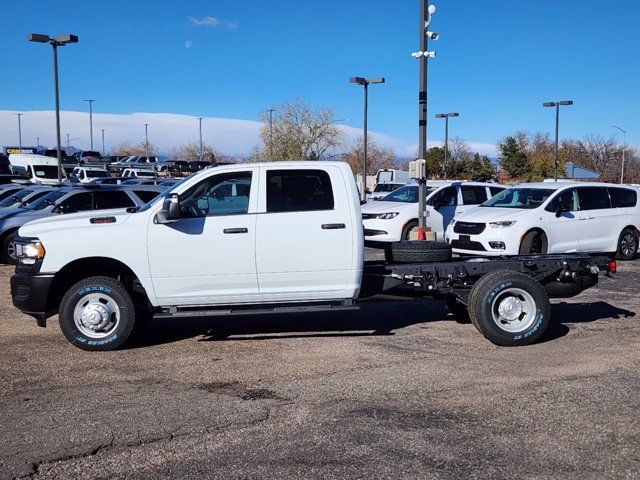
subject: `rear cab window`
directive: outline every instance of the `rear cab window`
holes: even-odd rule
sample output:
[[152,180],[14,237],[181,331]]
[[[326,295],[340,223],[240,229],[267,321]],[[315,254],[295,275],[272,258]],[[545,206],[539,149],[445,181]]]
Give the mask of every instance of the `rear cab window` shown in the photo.
[[267,189],[266,193],[268,213],[281,212],[290,212],[328,210],[334,209],[334,199],[331,181],[328,173],[323,170],[305,169],[297,170],[267,170]]

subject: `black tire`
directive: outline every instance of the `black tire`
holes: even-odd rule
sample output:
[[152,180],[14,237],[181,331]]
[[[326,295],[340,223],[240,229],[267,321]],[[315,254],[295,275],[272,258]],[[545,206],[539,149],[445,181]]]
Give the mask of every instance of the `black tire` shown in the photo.
[[470,323],[470,320],[467,306],[463,303],[456,297],[452,295],[447,295],[440,299],[444,304],[449,311],[455,318],[456,322],[461,323]]
[[[74,345],[84,350],[93,351],[105,351],[114,350],[122,346],[130,337],[134,329],[136,321],[136,310],[130,295],[121,283],[111,277],[92,277],[83,280],[72,286],[64,296],[60,305],[59,314],[60,327],[66,338]],[[99,338],[86,334],[76,323],[74,319],[74,312],[76,307],[81,308],[82,302],[87,300],[90,295],[103,297],[93,303],[97,305],[106,297],[113,300],[119,312],[119,317],[112,329],[105,332],[103,337]],[[108,318],[114,318],[114,312]]]
[[0,259],[4,264],[8,264],[13,265],[17,264],[17,260],[15,257],[15,250],[13,246],[13,242],[15,237],[15,231],[7,234],[2,238],[0,255]]
[[527,233],[524,237],[520,246],[519,253],[521,255],[529,255],[542,254],[547,253],[548,245],[547,239],[545,234],[537,231],[532,231]]
[[[490,273],[480,279],[474,286],[470,294],[468,303],[470,319],[479,332],[493,343],[500,346],[519,346],[526,345],[536,342],[544,333],[550,322],[550,304],[548,296],[542,286],[536,281],[527,275],[517,272],[501,270]],[[519,316],[511,321],[502,321],[497,308],[502,306],[504,301],[513,298],[519,301],[523,308]]]
[[628,228],[623,230],[618,241],[618,246],[615,259],[627,261],[632,260],[636,257],[639,243],[638,235],[635,229]]
[[410,234],[413,229],[418,226],[418,222],[416,221],[409,221],[404,227],[401,236],[401,241],[410,241]]
[[404,242],[394,242],[391,246],[391,258],[394,263],[428,263],[448,261],[451,257],[451,249],[450,245],[442,242],[424,241],[408,241]]

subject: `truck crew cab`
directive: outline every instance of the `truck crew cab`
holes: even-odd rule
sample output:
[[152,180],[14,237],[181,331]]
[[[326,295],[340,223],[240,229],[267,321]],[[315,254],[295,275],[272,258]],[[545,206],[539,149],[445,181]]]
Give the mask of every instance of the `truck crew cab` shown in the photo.
[[85,350],[112,350],[125,343],[136,325],[151,317],[170,317],[228,315],[267,312],[280,313],[305,310],[345,310],[357,308],[356,299],[382,292],[438,297],[462,315],[468,304],[471,320],[485,336],[498,345],[524,345],[539,339],[549,322],[549,296],[572,296],[597,283],[599,269],[612,270],[607,258],[581,254],[451,261],[449,245],[426,242],[399,242],[394,248],[397,262],[364,262],[364,242],[359,197],[351,170],[345,162],[286,162],[278,163],[228,165],[202,171],[187,178],[141,208],[72,214],[31,222],[21,228],[14,243],[19,264],[11,281],[13,304],[45,326],[47,318],[58,313],[61,328],[68,341]]

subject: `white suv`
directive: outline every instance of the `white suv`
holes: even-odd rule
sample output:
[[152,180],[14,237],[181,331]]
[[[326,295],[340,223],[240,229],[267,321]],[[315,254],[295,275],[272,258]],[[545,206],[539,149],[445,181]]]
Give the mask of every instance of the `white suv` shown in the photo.
[[451,244],[455,253],[479,255],[508,255],[550,253],[593,252],[616,253],[619,259],[633,259],[638,248],[638,227],[640,223],[640,209],[637,204],[637,190],[632,187],[611,184],[578,182],[546,182],[517,185],[506,190],[472,211],[456,216],[446,230],[446,241]]
[[[365,231],[365,245],[376,248],[386,248],[390,243],[402,240],[408,240],[411,230],[418,225],[418,184],[410,184],[396,190],[379,200],[368,203],[362,206],[362,214]],[[446,227],[455,216],[481,204],[505,188],[496,184],[454,181],[446,182],[427,182],[427,227],[434,231],[438,240],[442,241]]]

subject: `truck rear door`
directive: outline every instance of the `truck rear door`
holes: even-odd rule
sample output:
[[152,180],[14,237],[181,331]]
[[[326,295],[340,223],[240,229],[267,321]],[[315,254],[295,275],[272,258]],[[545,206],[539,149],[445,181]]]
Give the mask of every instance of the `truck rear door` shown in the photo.
[[279,166],[261,168],[261,194],[257,227],[256,261],[260,296],[265,299],[274,298],[285,300],[325,298],[340,298],[353,282],[354,256],[354,227],[363,228],[361,223],[354,225],[350,204],[351,198],[341,171],[336,166],[325,166],[321,168],[290,168]]

